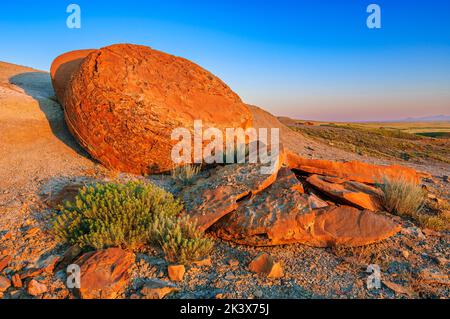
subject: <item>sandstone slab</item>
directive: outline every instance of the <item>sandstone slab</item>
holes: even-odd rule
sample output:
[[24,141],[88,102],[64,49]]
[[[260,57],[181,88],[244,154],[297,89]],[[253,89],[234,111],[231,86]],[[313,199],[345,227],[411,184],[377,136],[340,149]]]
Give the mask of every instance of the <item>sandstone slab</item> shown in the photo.
[[125,288],[130,277],[130,268],[134,262],[134,254],[123,250],[119,248],[110,248],[107,249],[88,253],[81,256],[75,263],[80,266],[81,274],[81,279],[79,292],[81,299],[115,299]]
[[[254,196],[271,185],[275,181],[282,162],[283,153],[272,154],[272,163],[275,163],[271,174],[263,174],[260,169],[270,164],[265,163],[245,164],[231,164],[217,167],[212,173],[210,177],[197,181],[195,184],[183,190],[181,194],[181,198],[185,204],[186,213],[197,222],[198,227],[202,230],[206,230],[221,218],[238,208],[238,202],[244,198],[250,196]],[[298,182],[295,186],[302,187]]]
[[291,169],[295,169],[310,174],[314,174],[340,178],[346,180],[354,181],[362,183],[374,184],[383,182],[383,178],[395,179],[402,178],[418,184],[422,175],[413,169],[398,165],[385,166],[375,165],[357,161],[345,162],[336,162],[327,160],[311,159],[304,158],[292,152],[288,152],[286,155],[286,163]]
[[307,195],[299,193],[294,186],[298,181],[293,173],[283,168],[278,175],[278,179],[271,186],[256,196],[240,203],[236,210],[220,219],[212,228],[219,238],[241,244],[255,246],[266,246],[296,243],[302,243],[317,247],[326,247],[335,245],[354,246],[362,246],[383,240],[397,233],[401,228],[388,217],[367,210],[363,211],[349,206],[330,206],[320,209],[312,209]]
[[351,181],[346,181],[339,183],[332,183],[327,179],[318,175],[311,175],[307,180],[307,182],[320,191],[334,199],[346,204],[362,209],[367,209],[373,211],[383,210],[379,199],[381,195],[381,191],[374,187],[357,182]]

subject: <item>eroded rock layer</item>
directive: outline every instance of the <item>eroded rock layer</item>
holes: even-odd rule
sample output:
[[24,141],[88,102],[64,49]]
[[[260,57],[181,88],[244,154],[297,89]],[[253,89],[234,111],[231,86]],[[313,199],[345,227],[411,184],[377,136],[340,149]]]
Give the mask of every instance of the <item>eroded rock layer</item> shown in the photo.
[[419,183],[421,174],[413,169],[398,165],[385,166],[379,165],[375,165],[357,161],[345,162],[338,162],[326,160],[310,159],[304,158],[289,151],[286,155],[286,163],[291,169],[295,169],[310,174],[315,174],[341,178],[347,180],[363,183],[374,184],[383,182],[383,178],[396,179],[402,178],[415,183]]

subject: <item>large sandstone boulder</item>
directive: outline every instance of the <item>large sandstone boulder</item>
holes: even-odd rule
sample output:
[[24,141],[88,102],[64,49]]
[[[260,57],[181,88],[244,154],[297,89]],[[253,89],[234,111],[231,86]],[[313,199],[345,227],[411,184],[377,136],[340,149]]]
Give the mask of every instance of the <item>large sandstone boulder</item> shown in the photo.
[[64,105],[64,99],[65,91],[69,84],[71,78],[73,74],[77,71],[84,59],[88,55],[97,50],[89,49],[84,50],[78,50],[65,53],[57,57],[52,63],[50,71],[52,82],[53,87],[55,91],[56,96],[61,105]]
[[[133,173],[155,173],[167,171],[173,168],[174,164],[171,158],[172,147],[179,141],[171,141],[172,131],[176,128],[186,128],[193,132],[194,120],[202,120],[203,128],[214,127],[224,132],[226,128],[246,128],[252,126],[252,117],[247,107],[229,87],[214,75],[188,60],[170,55],[144,46],[123,44],[106,47],[89,54],[72,76],[63,99],[66,122],[72,133],[90,154],[107,167]],[[55,89],[59,89],[57,80]]]

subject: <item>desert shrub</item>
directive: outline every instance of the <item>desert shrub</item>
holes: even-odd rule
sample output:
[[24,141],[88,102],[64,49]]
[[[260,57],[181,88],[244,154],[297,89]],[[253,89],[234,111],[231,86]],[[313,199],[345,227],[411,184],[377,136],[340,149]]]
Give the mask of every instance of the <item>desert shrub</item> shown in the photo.
[[61,207],[59,216],[55,220],[53,229],[57,238],[82,247],[91,247],[97,249],[120,246],[132,249],[147,242],[150,228],[161,220],[172,218],[181,212],[182,206],[171,194],[156,186],[140,182],[131,182],[124,184],[109,183],[101,184],[94,184],[81,189],[73,202],[67,202]]
[[413,217],[423,209],[425,202],[425,194],[421,187],[405,179],[406,178],[392,179],[384,178],[380,187],[382,191],[382,202],[385,209],[389,212],[397,215]]
[[179,218],[168,218],[159,221],[153,225],[150,231],[150,237],[153,241],[158,243],[162,249],[168,262],[182,264],[187,264],[193,261],[198,261],[204,259],[210,252],[213,246],[213,240],[204,236],[204,233],[197,227],[196,223],[189,219],[189,217]]
[[172,178],[177,181],[179,181],[184,185],[189,185],[193,183],[194,177],[200,173],[201,169],[201,165],[187,164],[185,165],[175,167],[172,171]]

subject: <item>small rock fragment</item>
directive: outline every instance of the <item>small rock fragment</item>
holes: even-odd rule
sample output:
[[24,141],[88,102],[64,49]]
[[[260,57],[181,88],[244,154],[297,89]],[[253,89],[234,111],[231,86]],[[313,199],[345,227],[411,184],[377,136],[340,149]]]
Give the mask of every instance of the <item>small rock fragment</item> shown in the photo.
[[41,283],[34,279],[32,279],[29,283],[27,289],[28,294],[35,297],[41,295],[46,292],[47,292],[47,287],[45,284]]
[[0,256],[0,272],[4,270],[9,264],[12,259],[12,257],[8,255]]
[[184,277],[185,273],[185,266],[183,265],[169,265],[168,268],[168,275],[171,281],[182,281]]
[[3,276],[0,276],[0,293],[1,293],[7,290],[11,285],[10,281],[7,277]]
[[15,288],[22,288],[23,286],[23,284],[19,274],[14,274],[11,279],[12,283]]
[[266,253],[262,253],[256,257],[249,265],[249,270],[252,272],[267,275],[268,278],[280,278],[284,276],[283,270],[281,264],[274,262],[273,257]]

